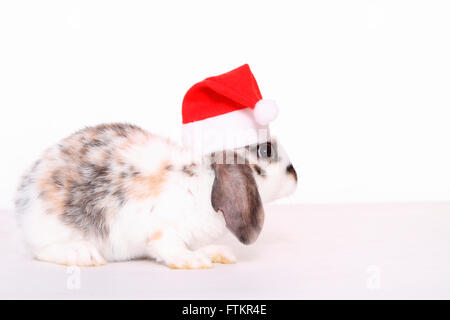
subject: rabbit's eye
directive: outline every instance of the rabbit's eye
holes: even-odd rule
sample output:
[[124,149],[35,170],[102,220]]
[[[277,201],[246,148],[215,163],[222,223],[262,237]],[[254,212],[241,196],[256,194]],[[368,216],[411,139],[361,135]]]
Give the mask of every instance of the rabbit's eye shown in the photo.
[[266,142],[268,143],[259,144],[257,150],[257,154],[258,158],[263,158],[267,159],[276,158],[276,152],[275,148],[273,148],[271,143],[270,142]]

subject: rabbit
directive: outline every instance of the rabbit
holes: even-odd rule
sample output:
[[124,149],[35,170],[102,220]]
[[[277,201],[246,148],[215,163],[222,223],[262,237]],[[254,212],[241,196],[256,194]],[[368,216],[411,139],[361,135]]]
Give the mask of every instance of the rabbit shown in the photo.
[[[64,139],[44,152],[43,156],[33,164],[23,177],[19,185],[15,202],[17,220],[27,247],[35,259],[63,265],[97,266],[116,261],[123,261],[141,258],[149,258],[175,269],[188,269],[211,268],[213,263],[236,263],[236,258],[229,248],[210,244],[226,232],[231,232],[245,245],[255,241],[262,228],[264,218],[263,203],[294,193],[297,183],[297,174],[285,151],[275,138],[266,143],[205,155],[198,162],[193,161],[187,150],[165,138],[150,133],[134,125],[117,123],[87,127]],[[229,154],[241,162],[231,163],[216,160]]]

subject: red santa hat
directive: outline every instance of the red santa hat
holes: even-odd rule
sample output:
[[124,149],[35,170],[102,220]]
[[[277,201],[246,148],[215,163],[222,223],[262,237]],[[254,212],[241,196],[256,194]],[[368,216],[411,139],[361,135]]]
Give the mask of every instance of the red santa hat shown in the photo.
[[247,63],[246,64],[233,70],[218,76],[210,77],[196,84],[189,89],[184,98],[182,108],[183,129],[182,138],[184,146],[197,153],[205,154],[216,151],[232,149],[267,141],[269,137],[269,124],[278,114],[278,108],[274,101],[263,99],[255,79]]

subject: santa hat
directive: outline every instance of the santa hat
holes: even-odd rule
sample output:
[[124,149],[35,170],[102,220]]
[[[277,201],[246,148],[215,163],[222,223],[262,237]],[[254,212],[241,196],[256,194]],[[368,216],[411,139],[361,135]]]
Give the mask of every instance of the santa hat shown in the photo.
[[183,125],[182,138],[184,146],[196,153],[204,154],[216,151],[232,149],[267,141],[269,137],[269,123],[277,117],[278,109],[274,101],[262,99],[257,83],[248,65],[247,64],[221,75],[208,78],[196,84],[189,89],[184,98],[182,108],[182,115]]

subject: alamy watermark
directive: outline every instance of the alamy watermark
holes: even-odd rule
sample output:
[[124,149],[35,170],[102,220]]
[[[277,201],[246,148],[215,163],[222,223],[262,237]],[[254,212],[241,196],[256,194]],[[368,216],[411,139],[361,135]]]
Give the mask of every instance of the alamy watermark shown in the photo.
[[81,268],[77,266],[70,266],[66,268],[66,272],[69,276],[67,278],[66,282],[66,286],[68,290],[79,290],[81,287]]
[[381,288],[381,269],[379,266],[375,265],[370,265],[366,270],[367,277],[366,280],[366,288],[369,290],[380,290]]

